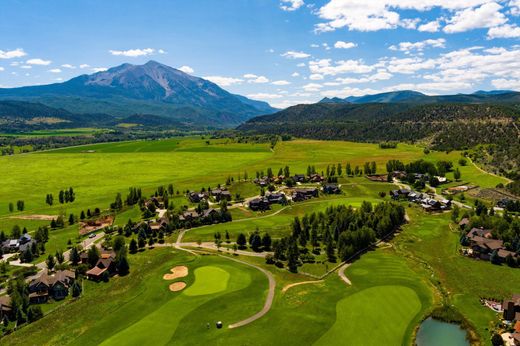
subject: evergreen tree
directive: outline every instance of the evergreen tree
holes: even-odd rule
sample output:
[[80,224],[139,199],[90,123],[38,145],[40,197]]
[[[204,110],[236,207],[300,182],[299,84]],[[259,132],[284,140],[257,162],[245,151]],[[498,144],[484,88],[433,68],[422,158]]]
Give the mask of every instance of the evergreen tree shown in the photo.
[[69,259],[74,266],[78,265],[80,261],[80,255],[77,247],[75,246],[71,248],[69,255]]
[[90,267],[94,267],[97,263],[100,257],[100,253],[97,247],[95,246],[91,246],[87,251],[87,260]]
[[267,233],[265,233],[262,238],[262,246],[264,251],[270,251],[272,243],[272,241],[271,236]]
[[133,254],[137,253],[138,249],[138,245],[135,239],[132,238],[129,245],[129,252]]
[[238,237],[237,235],[237,240],[236,242],[239,247],[239,249],[243,249],[247,247],[246,246],[247,242],[246,237],[243,233],[239,233]]
[[72,297],[76,298],[80,296],[82,292],[82,288],[80,283],[76,280],[72,285]]
[[46,260],[46,264],[48,269],[52,271],[52,270],[55,266],[56,263],[55,260],[54,256],[50,254]]

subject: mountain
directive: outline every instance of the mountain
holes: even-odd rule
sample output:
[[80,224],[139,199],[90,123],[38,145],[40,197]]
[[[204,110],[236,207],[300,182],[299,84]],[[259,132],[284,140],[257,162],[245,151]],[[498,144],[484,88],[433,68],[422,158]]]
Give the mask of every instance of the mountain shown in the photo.
[[408,90],[403,91],[399,91],[360,96],[351,96],[343,99],[339,98],[326,98],[320,101],[322,103],[353,103],[357,104],[378,103],[402,103],[423,104],[446,103],[520,103],[520,92],[506,90],[478,91],[472,94],[440,95],[429,96],[416,91]]
[[187,124],[220,128],[238,124],[256,115],[272,113],[276,110],[264,102],[251,100],[242,96],[231,94],[210,81],[190,75],[178,70],[154,61],[150,61],[143,65],[124,64],[92,75],[82,75],[65,82],[46,85],[4,89],[0,89],[0,99],[10,99],[37,102],[53,107],[79,113],[105,113],[122,118],[138,113],[168,117]]

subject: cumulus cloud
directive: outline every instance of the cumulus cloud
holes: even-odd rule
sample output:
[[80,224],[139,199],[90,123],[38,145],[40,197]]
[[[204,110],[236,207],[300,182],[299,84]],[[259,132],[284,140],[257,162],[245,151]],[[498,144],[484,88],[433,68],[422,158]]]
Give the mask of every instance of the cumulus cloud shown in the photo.
[[279,86],[283,86],[291,84],[291,82],[284,80],[276,80],[278,81],[273,81],[272,84],[275,85]]
[[58,68],[53,68],[55,69],[50,69],[49,72],[54,73],[61,73],[62,71],[62,70]]
[[388,48],[391,50],[405,52],[407,55],[413,51],[422,51],[428,47],[441,48],[445,48],[446,39],[442,38],[438,39],[428,39],[423,41],[413,42],[402,42],[397,45],[393,45]]
[[265,100],[282,98],[283,96],[278,94],[264,93],[258,93],[254,94],[248,94],[247,97],[252,99],[256,99]]
[[304,1],[302,0],[281,0],[280,4],[280,8],[285,11],[294,11],[298,9],[304,5]]
[[218,76],[207,76],[203,78],[206,79],[222,87],[225,87],[233,85],[240,84],[244,81],[243,79],[230,77]]
[[336,48],[341,49],[348,49],[352,48],[357,47],[357,44],[352,42],[338,41],[334,44],[335,49]]
[[281,55],[281,56],[289,59],[301,59],[310,57],[311,55],[301,51],[288,51],[282,54]]
[[333,63],[330,59],[319,59],[321,60],[309,61],[309,68],[312,74],[331,75],[333,76],[338,74],[351,73],[366,73],[370,72],[374,70],[374,66],[367,65],[361,60],[341,60]]
[[492,28],[491,27],[488,31],[487,37],[490,39],[501,38],[520,38],[520,28],[516,25],[505,24],[505,25],[500,26]]
[[87,64],[82,64],[78,66],[82,69],[88,68],[91,66]]
[[20,68],[25,69],[30,69],[33,67],[30,65],[23,65],[21,66],[20,67]]
[[0,67],[0,71],[4,71],[5,70],[4,67]]
[[297,77],[301,75],[297,72],[293,72],[295,73],[291,74],[291,77]]
[[192,74],[194,71],[194,69],[189,66],[185,65],[180,67],[177,69],[183,72],[188,74]]
[[439,20],[434,20],[436,21],[431,21],[427,23],[423,24],[418,27],[418,31],[423,32],[429,32],[433,33],[434,32],[438,32],[440,28],[440,24]]
[[[497,26],[502,20],[499,11],[501,7],[496,0],[374,0],[367,1],[362,0],[330,0],[315,13],[325,22],[317,24],[315,28],[317,32],[333,31],[342,28],[357,31],[376,31],[386,29],[394,29],[400,27],[415,29],[418,23],[417,18],[401,18],[401,11],[408,11],[412,10],[422,12],[429,11],[436,8],[447,11],[454,14],[448,30],[470,30],[471,28]],[[438,30],[437,24],[428,23],[419,26],[420,30],[432,32]]]
[[44,60],[39,58],[33,58],[35,59],[30,59],[26,61],[26,64],[33,65],[41,65],[46,66],[50,64],[51,64],[52,61],[48,60]]
[[468,8],[458,12],[450,19],[448,20],[448,24],[444,27],[443,31],[447,33],[457,33],[479,28],[489,28],[498,26],[506,23],[508,18],[501,12],[502,6],[495,2],[491,2],[482,5],[476,8]]
[[491,82],[494,87],[498,89],[519,90],[520,90],[520,79],[508,79],[502,78],[500,79],[495,79]]
[[6,51],[0,50],[0,59],[6,59],[19,58],[27,55],[23,49],[19,48],[18,48],[14,50]]
[[91,69],[94,73],[103,72],[107,71],[109,69],[105,67],[96,67]]
[[310,80],[323,80],[324,78],[324,76],[320,74],[311,74],[309,77]]
[[[120,50],[109,50],[110,54],[115,56],[136,57],[152,55],[155,53],[155,49],[151,48],[146,48],[142,49],[138,49]],[[161,50],[163,53],[165,52]]]
[[302,87],[305,91],[310,92],[314,92],[318,91],[323,88],[323,85],[315,83],[308,83]]
[[61,65],[61,67],[69,69],[73,69],[77,68],[73,65],[69,64],[65,64]]
[[268,83],[269,81],[269,79],[267,77],[263,76],[257,76],[259,75],[249,73],[249,74],[242,75],[244,76],[242,77],[246,79],[248,83],[261,84]]

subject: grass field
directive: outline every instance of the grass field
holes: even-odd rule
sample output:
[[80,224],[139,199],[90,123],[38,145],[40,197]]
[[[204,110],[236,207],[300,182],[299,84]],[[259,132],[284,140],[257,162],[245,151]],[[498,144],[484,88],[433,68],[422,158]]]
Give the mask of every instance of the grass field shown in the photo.
[[[286,345],[349,343],[366,345],[409,344],[418,323],[439,299],[438,287],[444,287],[452,304],[462,312],[483,338],[487,338],[486,328],[494,313],[481,307],[477,299],[482,296],[505,297],[520,283],[510,268],[470,260],[457,255],[458,234],[449,230],[449,215],[427,215],[415,208],[408,208],[411,221],[389,247],[365,254],[345,271],[354,285],[348,286],[332,273],[322,284],[297,286],[285,293],[280,292],[284,284],[310,279],[263,263],[264,259],[246,258],[274,272],[278,284],[273,307],[266,316],[249,325],[235,329],[214,329],[214,322],[221,320],[226,326],[258,312],[263,305],[267,289],[267,279],[258,270],[215,256],[196,256],[166,248],[159,248],[130,256],[132,273],[126,277],[112,279],[108,284],[84,282],[84,296],[77,301],[67,300],[45,318],[20,330],[5,339],[8,345],[45,344],[117,345],[126,344],[244,344],[267,345],[279,344],[281,335]],[[422,158],[433,161],[450,160],[457,166],[460,153],[433,152],[425,156],[421,147],[401,143],[397,149],[381,149],[375,144],[302,140],[279,143],[272,152],[267,144],[240,144],[196,138],[177,138],[160,141],[142,141],[92,145],[0,158],[0,180],[0,229],[9,231],[15,223],[32,231],[49,221],[23,220],[12,217],[35,214],[66,215],[97,207],[106,209],[119,191],[124,196],[130,186],[142,187],[144,194],[151,194],[157,186],[172,183],[176,190],[198,189],[223,183],[228,176],[236,177],[247,171],[250,178],[258,171],[289,165],[292,173],[304,173],[308,165],[314,165],[320,171],[338,162],[362,166],[365,161],[377,161],[379,172],[384,173],[386,160],[397,159],[406,162]],[[287,235],[293,218],[339,204],[358,206],[364,201],[380,202],[379,192],[388,192],[395,185],[371,182],[364,178],[341,178],[342,195],[324,197],[284,207],[277,206],[267,213],[256,213],[242,209],[231,209],[234,222],[200,227],[188,231],[183,241],[212,241],[215,232],[229,232],[233,241],[240,232],[248,234],[257,228],[275,238]],[[66,249],[68,238],[75,242],[78,232],[77,225],[50,232],[47,254]],[[493,187],[504,179],[486,174],[470,164],[460,168],[463,180],[485,187]],[[188,286],[181,292],[171,292],[162,277],[175,265],[187,265],[191,273],[184,279]],[[76,202],[50,207],[44,204],[46,193],[53,193],[56,199],[59,190],[71,186],[76,190]],[[231,191],[246,197],[258,194],[258,187],[247,181],[232,185]],[[140,218],[139,208],[130,208],[117,215],[114,223],[121,225]],[[26,211],[8,213],[8,202],[25,199]],[[183,196],[173,198],[175,205],[189,204]],[[323,273],[321,266],[315,274]]]

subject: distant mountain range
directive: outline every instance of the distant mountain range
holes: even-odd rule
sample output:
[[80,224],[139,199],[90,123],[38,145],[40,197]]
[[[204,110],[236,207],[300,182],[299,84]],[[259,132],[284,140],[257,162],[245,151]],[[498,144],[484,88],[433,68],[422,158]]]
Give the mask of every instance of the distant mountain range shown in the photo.
[[324,98],[319,103],[351,103],[355,104],[376,103],[402,103],[423,104],[446,103],[516,103],[520,102],[520,93],[515,91],[507,90],[479,91],[472,94],[439,95],[431,96],[412,90],[405,90],[360,96],[352,96],[345,98]]
[[150,61],[143,65],[124,64],[92,75],[82,75],[65,82],[47,85],[0,89],[0,100],[14,100],[35,102],[77,114],[106,114],[118,118],[124,118],[137,114],[144,114],[165,117],[190,126],[221,128],[239,124],[257,115],[273,113],[277,110],[265,102],[252,100],[243,96],[231,94],[210,81],[189,75],[181,71],[154,61]]

